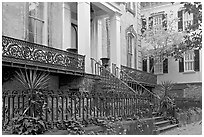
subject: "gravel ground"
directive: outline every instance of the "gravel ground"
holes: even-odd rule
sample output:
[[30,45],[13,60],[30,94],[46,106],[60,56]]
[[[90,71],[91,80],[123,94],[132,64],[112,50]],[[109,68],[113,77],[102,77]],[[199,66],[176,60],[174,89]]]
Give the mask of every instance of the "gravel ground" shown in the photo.
[[200,122],[195,122],[197,123],[193,123],[180,127],[176,128],[166,132],[159,134],[162,135],[202,135],[202,123]]

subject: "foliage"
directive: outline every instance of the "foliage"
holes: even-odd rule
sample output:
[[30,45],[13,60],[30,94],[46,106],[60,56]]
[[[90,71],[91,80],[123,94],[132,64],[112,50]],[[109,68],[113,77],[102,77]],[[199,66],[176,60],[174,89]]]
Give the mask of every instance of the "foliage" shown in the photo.
[[57,121],[56,125],[57,129],[62,130],[67,130],[68,132],[68,134],[73,135],[81,135],[85,133],[84,128],[83,130],[83,125],[81,124],[82,123],[73,119],[68,119],[70,120],[58,121]]
[[183,125],[192,123],[197,121],[201,121],[202,119],[202,109],[197,107],[191,107],[187,109],[183,109],[177,108],[176,110],[177,120],[178,118],[179,123]]
[[202,100],[202,87],[200,86],[192,85],[188,85],[187,84],[188,88],[184,89],[184,97],[187,98],[192,98],[198,100]]
[[168,15],[168,22],[165,18],[162,20],[162,24],[164,24],[164,23],[169,26],[163,27],[162,27],[159,25],[154,26],[154,28],[149,28],[143,32],[142,37],[142,56],[144,59],[148,57],[154,58],[154,62],[152,68],[150,68],[152,72],[154,65],[158,62],[162,62],[167,58],[170,56],[172,56],[176,58],[177,59],[178,57],[176,52],[175,51],[175,45],[179,45],[184,39],[185,33],[181,33],[176,30],[175,25],[178,21],[178,19],[173,17],[172,15]]
[[178,119],[172,116],[168,116],[166,119],[170,121],[171,124],[177,124],[178,123]]
[[[202,6],[201,2],[180,2],[182,3],[185,10],[185,12],[192,13],[193,13],[195,18],[193,24],[189,26],[186,30],[182,32],[178,32],[176,28],[175,29],[176,23],[180,20],[177,18],[173,18],[171,14],[170,14],[168,18],[168,22],[167,23],[166,19],[161,20],[163,25],[166,21],[168,26],[160,29],[156,31],[155,30],[154,28],[145,30],[143,27],[142,32],[142,54],[143,58],[150,57],[154,58],[154,62],[152,68],[149,68],[152,72],[153,68],[157,62],[163,62],[166,58],[170,57],[174,57],[176,61],[178,58],[179,60],[182,56],[183,58],[183,53],[194,48],[198,48],[201,49],[202,47]],[[160,28],[160,26],[156,24],[155,28]],[[144,20],[143,18],[142,16],[142,20]]]
[[38,134],[42,134],[47,128],[45,122],[43,121],[44,109],[46,109],[46,97],[45,99],[43,88],[44,90],[47,86],[48,79],[49,74],[41,73],[37,73],[37,71],[29,70],[22,72],[20,69],[20,72],[16,72],[15,78],[21,83],[24,88],[26,88],[26,92],[23,93],[26,97],[26,103],[24,104],[27,104],[25,108],[19,108],[17,114],[14,118],[12,118],[6,127],[6,130],[11,132],[13,134],[29,134],[33,135]]
[[105,118],[93,118],[89,119],[90,122],[95,125],[99,126],[103,128],[103,131],[94,131],[88,134],[91,135],[126,135],[127,133],[127,129],[124,125],[122,121],[125,120],[131,121],[135,120],[135,131],[137,131],[137,134],[145,134],[145,132],[149,127],[149,126],[146,121],[141,121],[139,117],[140,116],[134,115],[134,116],[127,118],[124,119],[120,117],[113,117],[113,116]]
[[170,96],[170,93],[169,93],[172,88],[174,87],[174,83],[173,82],[168,80],[169,81],[162,81],[161,84],[157,85],[161,88],[160,89],[163,93],[163,97],[168,96]]
[[185,40],[183,44],[184,44],[188,47],[187,48],[193,49],[191,48],[197,48],[201,49],[202,47],[202,3],[200,2],[181,2],[181,5],[182,3],[185,10],[185,12],[189,13],[193,13],[194,15],[195,20],[193,24],[188,27],[187,31],[188,35],[185,38]]
[[173,100],[171,95],[170,92],[174,85],[175,84],[171,81],[162,81],[160,85],[159,83],[159,88],[162,93],[160,102],[160,112],[164,113],[163,114],[163,115],[167,115],[168,114],[173,115],[173,111],[175,106],[174,100]]
[[42,118],[38,117],[32,117],[24,115],[19,115],[19,116],[12,118],[8,125],[7,124],[6,131],[7,131],[12,134],[27,135],[35,135],[44,133],[47,129],[46,125]]
[[16,71],[16,73],[15,77],[22,85],[25,89],[43,89],[47,88],[48,85],[47,84],[49,79],[48,76],[50,75],[43,72],[39,72],[39,73],[35,70],[25,70],[23,73],[22,70],[19,71],[21,72]]
[[33,112],[31,112],[31,116],[35,117],[36,116],[42,116],[43,110],[44,105],[45,107],[45,102],[44,93],[42,89],[48,88],[47,87],[49,78],[49,74],[47,74],[43,72],[38,72],[35,70],[25,70],[23,73],[20,69],[20,72],[16,71],[16,73],[15,77],[22,85],[26,90],[27,88],[28,94],[28,101],[30,104],[26,109],[27,112],[29,110]]

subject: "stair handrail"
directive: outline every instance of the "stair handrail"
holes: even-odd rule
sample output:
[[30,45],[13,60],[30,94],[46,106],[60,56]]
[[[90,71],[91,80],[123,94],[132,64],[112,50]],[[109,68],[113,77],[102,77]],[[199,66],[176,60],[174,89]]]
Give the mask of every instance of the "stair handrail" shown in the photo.
[[109,71],[111,70],[109,70],[102,65],[96,60],[93,58],[90,59],[96,62],[94,63],[96,63],[101,67],[107,71],[108,71],[110,75],[114,76],[116,78],[128,88],[134,93],[137,94],[135,90],[126,83],[117,77],[112,73]]
[[130,76],[125,72],[121,69],[115,65],[116,69],[120,70],[119,71],[120,74],[121,72],[127,76],[129,78],[139,85],[151,94],[160,100],[161,98],[157,95],[156,95],[150,91],[145,87],[133,78]]

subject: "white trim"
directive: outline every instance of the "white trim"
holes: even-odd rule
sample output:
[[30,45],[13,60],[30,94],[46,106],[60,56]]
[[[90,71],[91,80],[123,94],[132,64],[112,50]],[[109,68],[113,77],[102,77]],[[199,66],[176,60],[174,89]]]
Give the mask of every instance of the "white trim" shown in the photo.
[[44,10],[43,15],[44,13],[44,19],[43,32],[43,38],[42,42],[44,45],[48,45],[48,14],[47,16],[48,12],[48,4],[46,1],[44,4]]

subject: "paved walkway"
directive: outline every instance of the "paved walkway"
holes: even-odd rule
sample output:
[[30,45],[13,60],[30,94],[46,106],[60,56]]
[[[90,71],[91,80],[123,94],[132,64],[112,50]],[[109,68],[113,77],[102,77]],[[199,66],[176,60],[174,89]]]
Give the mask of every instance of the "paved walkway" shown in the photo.
[[202,135],[202,123],[198,122],[194,123],[193,123],[180,127],[176,128],[166,132],[159,134],[162,135]]

